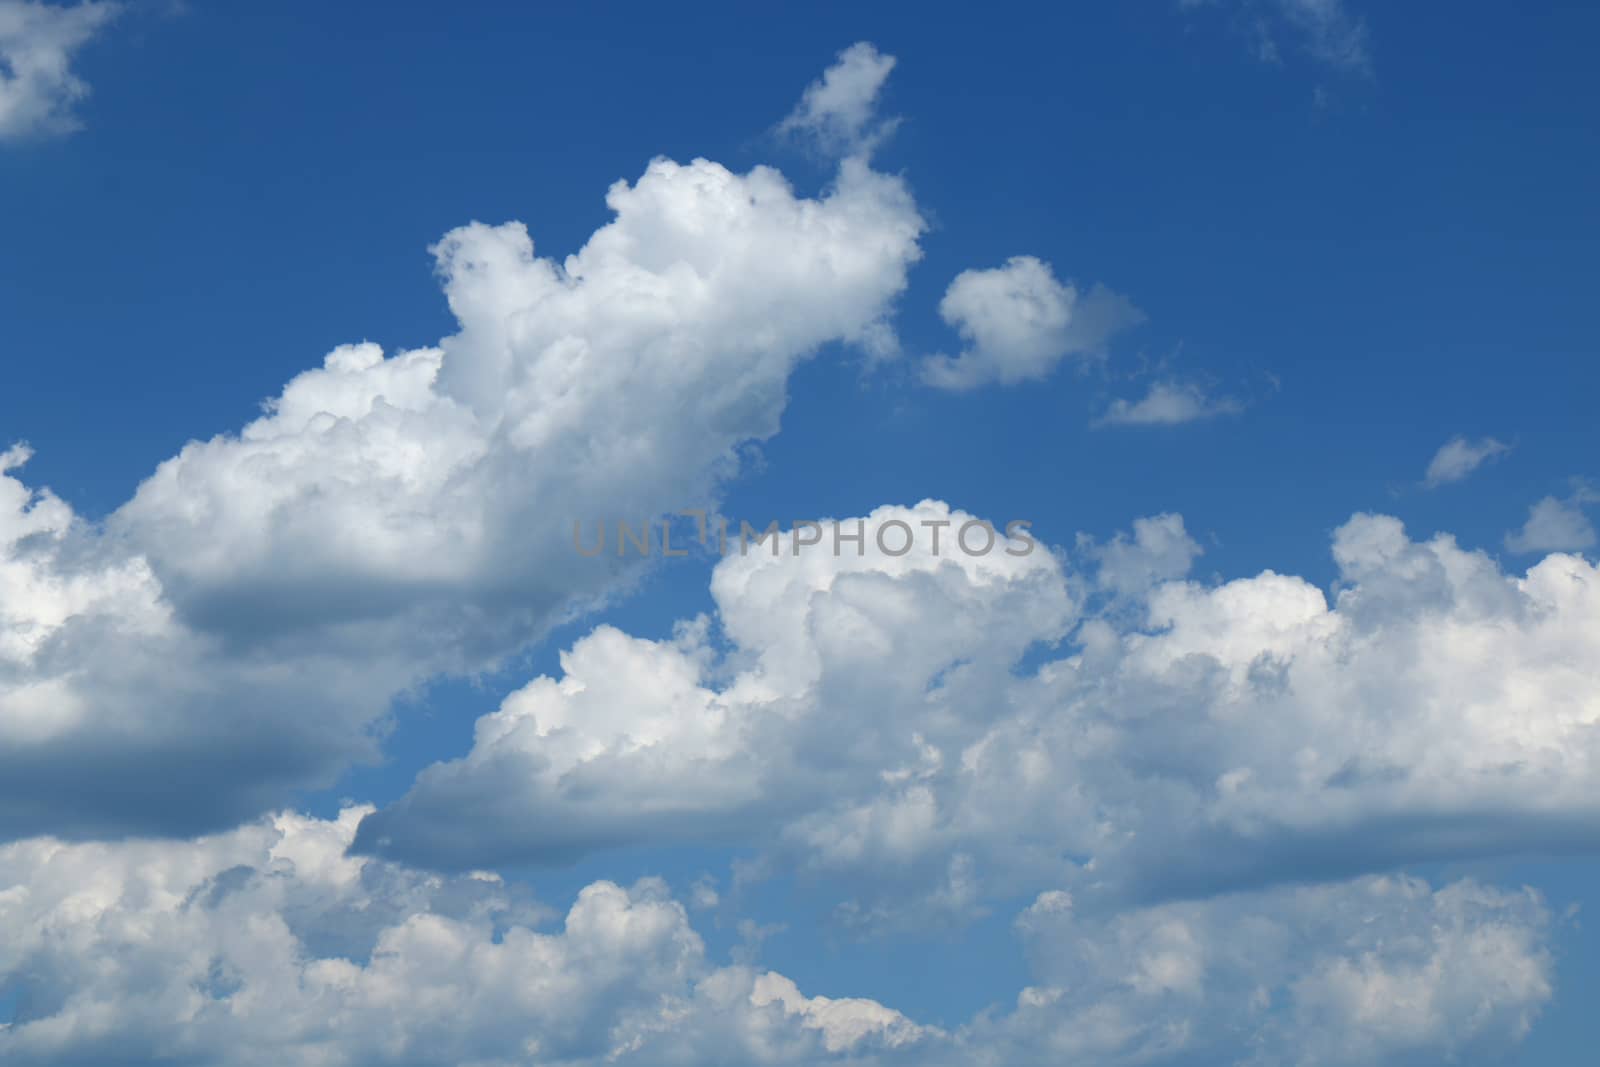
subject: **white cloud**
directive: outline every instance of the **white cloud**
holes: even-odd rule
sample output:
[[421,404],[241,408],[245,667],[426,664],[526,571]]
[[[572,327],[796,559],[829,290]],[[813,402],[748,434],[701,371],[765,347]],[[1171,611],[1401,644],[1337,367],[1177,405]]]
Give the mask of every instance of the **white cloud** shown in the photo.
[[1188,534],[1182,516],[1170,513],[1134,520],[1132,537],[1119,533],[1104,545],[1097,545],[1092,539],[1079,535],[1078,550],[1096,563],[1095,586],[1120,597],[1142,598],[1158,585],[1187,575],[1193,562],[1203,550]]
[[1118,397],[1093,423],[1097,426],[1133,426],[1174,425],[1236,413],[1242,410],[1242,404],[1230,398],[1211,398],[1199,384],[1162,380],[1153,383],[1145,395],[1134,403]]
[[[927,538],[907,557],[810,552],[728,558],[712,578],[721,637],[702,619],[668,642],[643,641],[603,626],[563,656],[563,677],[537,679],[479,722],[471,754],[425,771],[403,800],[364,822],[359,846],[410,861],[459,867],[521,859],[546,860],[642,841],[741,840],[764,850],[768,868],[848,873],[866,896],[845,902],[848,923],[896,913],[971,915],[996,897],[1058,884],[1097,906],[1297,879],[1341,877],[1426,860],[1600,844],[1593,782],[1600,771],[1600,570],[1574,556],[1551,555],[1519,577],[1444,537],[1413,543],[1395,519],[1358,515],[1337,532],[1333,551],[1342,576],[1334,599],[1303,579],[1271,572],[1214,585],[1170,580],[1197,551],[1175,516],[1160,517],[1086,555],[1101,562],[1098,577],[1069,574],[1052,553],[934,558]],[[1095,585],[1119,594],[1105,612],[1081,621],[1067,650],[1024,672],[1016,666],[1030,646],[1055,643],[1076,620],[1077,589]],[[966,521],[928,501],[911,512],[881,508],[870,521]]]
[[1056,279],[1049,264],[1031,256],[1017,256],[1000,268],[964,271],[952,281],[939,307],[942,318],[960,334],[967,347],[956,357],[941,355],[928,358],[922,364],[923,381],[941,389],[962,390],[992,383],[1008,385],[1047,377],[1065,357],[1100,354],[1112,335],[1143,320],[1142,314],[1125,298],[1097,284],[1086,293]]
[[627,889],[601,881],[583,888],[555,930],[542,931],[550,913],[495,876],[477,874],[446,878],[343,855],[362,809],[349,809],[333,822],[286,814],[200,841],[69,845],[42,838],[0,847],[0,985],[19,994],[14,1018],[0,1025],[0,1057],[7,1065],[178,1062],[235,1067],[361,1067],[389,1065],[808,1063],[915,1045],[935,1035],[871,1000],[807,998],[786,978],[742,965],[716,966],[663,883],[647,879]]
[[72,55],[111,19],[118,9],[114,3],[87,2],[65,7],[28,0],[0,0],[0,141],[35,134],[58,134],[77,129],[80,124],[71,108],[89,93],[89,87],[71,70]]
[[702,159],[685,166],[657,159],[636,184],[616,183],[606,198],[617,217],[562,263],[537,258],[521,224],[463,226],[435,248],[459,332],[433,348],[383,357],[375,345],[347,346],[290,384],[268,413],[238,434],[192,444],[159,468],[112,523],[147,555],[175,598],[195,616],[271,614],[283,626],[333,621],[392,631],[386,639],[513,647],[580,596],[602,593],[615,578],[604,565],[573,566],[572,524],[613,517],[644,518],[712,502],[719,479],[735,469],[738,445],[776,433],[791,371],[825,343],[860,339],[882,323],[916,256],[921,223],[903,183],[847,161],[826,198],[799,199],[778,172],[761,167],[741,177]]
[[1033,979],[1009,1013],[985,1012],[953,1032],[921,1025],[875,1000],[807,995],[790,979],[741,957],[717,964],[662,881],[590,884],[558,915],[495,875],[440,876],[345,853],[362,808],[349,808],[332,821],[285,813],[198,841],[70,844],[42,838],[0,847],[0,988],[16,995],[10,1019],[0,1024],[0,1057],[9,1065],[182,1062],[204,1067],[421,1067],[425,1065],[775,1064],[944,1065],[1071,1062],[1089,1065],[1218,1062],[1298,1065],[1383,1064],[1487,1055],[1515,1044],[1550,995],[1549,918],[1537,897],[1462,882],[1437,890],[1411,878],[1367,878],[1347,885],[1276,890],[1106,914],[1083,910],[1065,891],[1043,891],[1016,921]]
[[[673,642],[644,641],[603,625],[562,655],[563,678],[538,678],[478,722],[470,756],[425,770],[408,797],[363,824],[361,846],[446,864],[472,866],[512,859],[555,859],[606,845],[697,839],[709,834],[748,833],[857,797],[892,774],[904,791],[903,807],[883,825],[860,825],[818,848],[841,853],[901,848],[895,837],[920,825],[922,748],[911,739],[929,681],[965,659],[989,681],[1002,681],[1005,666],[1043,635],[1063,633],[1074,609],[1053,556],[997,536],[992,554],[967,556],[958,546],[961,536],[976,550],[988,541],[982,528],[961,531],[974,518],[931,501],[912,509],[884,508],[859,521],[867,537],[860,556],[848,541],[836,557],[828,523],[822,544],[794,554],[794,537],[785,534],[775,555],[761,547],[721,562],[711,582],[721,632],[738,651],[719,663],[706,619],[684,624]],[[897,557],[881,550],[875,533],[883,529],[889,551],[899,551],[897,522],[918,533],[920,549]],[[857,520],[839,520],[844,535],[857,530]]]
[[868,152],[894,128],[895,120],[884,120],[877,113],[878,98],[896,62],[895,57],[882,54],[869,42],[859,42],[840,52],[834,65],[808,87],[794,110],[778,127],[781,133],[807,135],[829,153],[856,154]]
[[970,1053],[982,1049],[997,1063],[1180,1064],[1321,1067],[1454,1062],[1495,1062],[1517,1045],[1552,994],[1553,963],[1548,946],[1548,914],[1532,893],[1507,893],[1466,881],[1435,890],[1413,878],[1368,878],[1337,886],[1285,889],[1142,909],[1109,917],[1081,914],[1067,893],[1044,892],[1017,921],[1036,975],[1010,1015],[977,1022],[959,1035]]
[[802,197],[767,166],[738,175],[713,162],[656,160],[635,183],[616,182],[605,198],[615,217],[564,261],[538,257],[522,224],[461,226],[434,249],[458,331],[432,347],[386,355],[374,344],[345,345],[293,381],[242,431],[186,445],[100,528],[79,521],[65,504],[0,473],[0,575],[23,591],[4,601],[0,715],[0,837],[22,833],[188,832],[225,825],[283,802],[291,789],[327,785],[349,761],[373,755],[391,698],[437,673],[480,671],[637,578],[645,561],[576,556],[573,525],[715,506],[721,482],[738,468],[740,446],[777,432],[791,372],[827,344],[880,342],[924,225],[904,182],[848,158],[822,196]]
[[[0,993],[17,998],[0,1034],[6,1064],[142,1062],[329,1067],[373,1065],[1182,1062],[1212,1051],[1236,1062],[1330,1064],[1466,1057],[1515,1043],[1550,993],[1544,911],[1533,897],[1392,878],[1150,905],[1147,899],[1592,839],[1600,574],[1582,559],[1555,555],[1518,577],[1445,539],[1413,544],[1392,519],[1359,516],[1337,534],[1338,597],[1274,572],[1213,587],[1182,581],[1199,549],[1175,514],[1136,521],[1132,534],[1079,545],[1088,575],[1018,537],[977,556],[962,547],[972,517],[930,500],[866,517],[867,531],[900,521],[918,538],[912,552],[803,550],[796,535],[715,569],[716,618],[686,620],[668,642],[599,627],[478,725],[471,753],[428,770],[393,809],[351,808],[331,822],[287,813],[199,840],[86,844],[39,836],[0,845]],[[570,546],[571,523],[711,504],[742,443],[775,433],[794,367],[826,343],[879,344],[923,226],[905,185],[851,155],[823,197],[799,198],[775,171],[660,161],[607,197],[616,218],[564,262],[538,258],[520,224],[462,226],[435,249],[458,331],[435,346],[386,356],[374,345],[343,346],[293,382],[242,432],[187,445],[100,529],[17,476],[26,448],[0,454],[0,837],[190,831],[237,820],[372,753],[390,698],[435,672],[485,667],[629,578],[618,564],[585,571]],[[367,849],[453,867],[716,835],[865,888],[845,909],[866,925],[964,918],[1010,894],[1043,892],[1019,923],[1037,977],[1009,1016],[986,1013],[953,1034],[924,1026],[871,999],[808,996],[784,975],[714,961],[661,881],[588,885],[560,919],[490,873],[441,875],[347,852],[359,830]],[[1099,288],[1082,297],[1027,257],[955,279],[941,309],[969,348],[926,366],[930,382],[953,388],[1037,378],[1133,319],[1131,304]],[[847,50],[786,123],[860,154],[878,134],[870,110],[893,61],[863,45]],[[709,878],[690,890],[699,907],[724,904]],[[1085,621],[1086,593],[1113,603]]]
[[1425,488],[1433,488],[1465,479],[1487,461],[1511,451],[1509,446],[1491,436],[1474,441],[1458,435],[1440,447],[1428,466],[1424,481]]
[[1594,547],[1597,541],[1594,527],[1582,509],[1584,505],[1600,501],[1600,494],[1586,488],[1581,488],[1566,499],[1546,497],[1531,506],[1528,519],[1520,529],[1507,535],[1504,542],[1512,552],[1522,553],[1580,551]]

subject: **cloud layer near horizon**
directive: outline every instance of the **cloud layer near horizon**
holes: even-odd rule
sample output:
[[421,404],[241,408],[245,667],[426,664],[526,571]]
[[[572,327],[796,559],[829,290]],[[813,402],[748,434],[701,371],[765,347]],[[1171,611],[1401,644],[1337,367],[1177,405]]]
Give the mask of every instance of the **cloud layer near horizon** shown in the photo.
[[1035,977],[1010,1010],[985,1012],[952,1031],[920,1024],[873,1000],[812,995],[748,960],[716,963],[663,882],[588,884],[560,916],[494,875],[437,876],[344,853],[362,808],[330,821],[285,814],[198,841],[65,844],[44,838],[0,847],[0,989],[20,991],[11,1019],[0,1023],[0,1057],[17,1067],[178,1061],[204,1067],[416,1067],[441,1063],[503,1065],[975,1064],[1212,1062],[1318,1065],[1386,1064],[1503,1050],[1517,1042],[1550,994],[1549,918],[1538,898],[1461,882],[1437,890],[1414,879],[1369,878],[1337,887],[1283,890],[1100,917],[1080,914],[1065,891],[1042,892],[1016,923]]

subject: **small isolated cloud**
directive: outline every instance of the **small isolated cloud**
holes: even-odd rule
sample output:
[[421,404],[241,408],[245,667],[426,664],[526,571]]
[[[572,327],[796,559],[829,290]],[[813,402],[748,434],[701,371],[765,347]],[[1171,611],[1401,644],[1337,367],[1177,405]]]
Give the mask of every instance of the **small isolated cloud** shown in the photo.
[[1049,264],[1031,256],[1016,256],[1000,268],[964,271],[954,279],[939,306],[942,319],[957,330],[967,345],[959,356],[936,355],[922,362],[923,382],[942,389],[963,390],[990,383],[1011,384],[1045,378],[1066,356],[1099,354],[1113,335],[1143,320],[1143,314],[1125,297],[1097,284],[1083,294],[1072,284],[1057,281]]
[[858,42],[839,53],[836,62],[808,87],[794,110],[779,126],[779,133],[810,137],[827,152],[854,155],[865,154],[893,129],[895,120],[880,120],[877,114],[877,99],[896,62],[895,57],[881,54],[870,42]]
[[1514,553],[1527,553],[1579,551],[1595,546],[1597,539],[1595,528],[1583,511],[1583,506],[1600,501],[1600,493],[1582,486],[1565,500],[1547,496],[1532,506],[1527,520],[1521,528],[1507,535],[1505,539],[1506,546]]
[[114,4],[89,2],[67,8],[25,0],[0,0],[0,141],[38,134],[46,135],[70,132],[81,125],[71,108],[89,93],[89,87],[69,68],[73,53],[113,17],[117,10]]
[[1244,409],[1239,401],[1226,397],[1211,398],[1200,385],[1168,379],[1154,382],[1145,396],[1136,401],[1118,398],[1092,424],[1098,427],[1111,426],[1143,426],[1174,425],[1237,413]]
[[1509,452],[1510,446],[1490,436],[1473,442],[1462,436],[1456,436],[1440,447],[1428,466],[1424,482],[1426,488],[1433,488],[1465,479],[1487,461]]

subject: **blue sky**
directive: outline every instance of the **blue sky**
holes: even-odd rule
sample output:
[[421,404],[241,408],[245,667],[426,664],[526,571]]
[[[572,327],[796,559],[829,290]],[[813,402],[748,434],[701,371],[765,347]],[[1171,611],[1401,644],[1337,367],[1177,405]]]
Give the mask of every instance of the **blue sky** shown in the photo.
[[[507,11],[503,5],[59,5],[0,0],[0,453],[0,587],[0,943],[0,1050],[17,1063],[106,1062],[113,1032],[126,1062],[237,1063],[246,1044],[274,1063],[595,1062],[620,1049],[639,1062],[1436,1062],[1565,1064],[1596,1035],[1583,995],[1600,977],[1600,948],[1582,916],[1597,882],[1600,679],[1594,252],[1600,238],[1597,13],[1577,5],[1383,7],[1358,0],[1184,0],[974,9],[914,6]],[[568,529],[701,506],[759,524],[854,517],[1025,519],[1044,550],[1024,557],[787,558],[581,559]],[[487,1018],[442,1006],[498,988],[533,990]],[[280,933],[229,940],[253,916]]]

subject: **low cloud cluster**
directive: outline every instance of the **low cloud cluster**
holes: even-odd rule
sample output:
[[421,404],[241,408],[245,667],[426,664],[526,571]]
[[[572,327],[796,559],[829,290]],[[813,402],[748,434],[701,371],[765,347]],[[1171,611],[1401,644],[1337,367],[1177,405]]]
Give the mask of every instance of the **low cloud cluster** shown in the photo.
[[[1210,586],[1179,578],[1198,551],[1175,516],[1162,516],[1083,554],[1099,568],[1078,573],[1052,553],[976,557],[754,555],[723,560],[711,581],[718,617],[685,621],[672,641],[645,641],[602,626],[563,655],[563,677],[537,679],[479,722],[471,754],[425,771],[405,799],[364,821],[358,847],[424,864],[458,868],[511,860],[548,860],[642,840],[742,839],[766,847],[778,863],[869,876],[881,903],[973,908],[983,897],[1061,885],[1096,907],[1188,896],[1309,877],[1343,877],[1412,862],[1597,844],[1594,781],[1600,772],[1600,571],[1578,556],[1551,555],[1520,576],[1442,536],[1413,542],[1395,519],[1361,514],[1337,530],[1332,549],[1342,577],[1333,597],[1301,578],[1271,572]],[[867,521],[962,522],[967,516],[931,500],[911,509],[880,509]],[[1061,649],[1026,668],[1023,660],[1070,637]],[[1089,593],[1103,609],[1079,611]]]
[[870,1001],[808,998],[782,975],[711,963],[684,910],[659,882],[589,884],[560,919],[493,875],[445,878],[343,854],[362,809],[349,809],[332,822],[286,814],[200,841],[70,845],[43,838],[0,848],[0,987],[20,990],[12,1019],[0,1023],[0,1059],[16,1066],[172,1062],[235,1067],[358,1067],[394,1065],[805,1063],[919,1043],[926,1032],[897,1013]]
[[332,821],[284,814],[198,841],[75,845],[41,838],[0,848],[0,991],[12,991],[15,1007],[0,1027],[0,1058],[17,1065],[183,1062],[206,1067],[420,1067],[425,1064],[875,1065],[1085,1063],[1385,1064],[1498,1052],[1516,1043],[1550,993],[1549,918],[1538,898],[1462,882],[1436,890],[1413,879],[1371,878],[1336,887],[1274,890],[1205,902],[1142,908],[1111,917],[1080,913],[1068,892],[1044,891],[1016,921],[1035,978],[1008,1011],[986,1011],[953,1031],[922,1025],[874,1000],[805,995],[788,977],[739,962],[716,964],[663,882],[589,884],[560,916],[491,874],[444,877],[344,853],[363,809],[351,808]]
[[1042,893],[1017,921],[1039,983],[1022,991],[1015,1012],[963,1035],[1002,1052],[993,1063],[1304,1065],[1321,1067],[1454,1062],[1499,1062],[1525,1035],[1552,992],[1548,916],[1539,898],[1461,882],[1436,890],[1416,879],[1374,877],[1334,886],[1275,890],[1139,910],[1107,920],[1083,919],[1065,892]]

